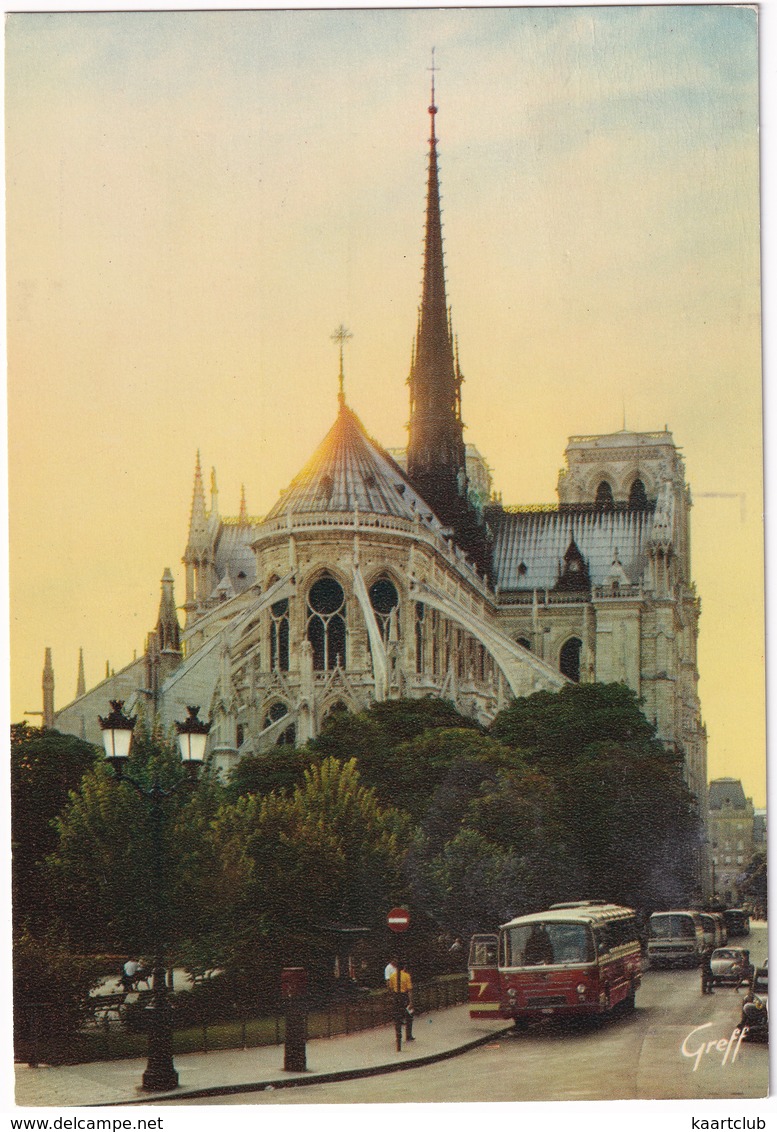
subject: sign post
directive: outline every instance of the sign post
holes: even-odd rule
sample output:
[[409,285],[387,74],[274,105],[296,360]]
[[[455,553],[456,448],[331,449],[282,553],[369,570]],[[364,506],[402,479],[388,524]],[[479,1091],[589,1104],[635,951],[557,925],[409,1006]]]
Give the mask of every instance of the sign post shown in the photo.
[[[396,1048],[399,1053],[402,1048],[402,1026],[405,1010],[401,986],[401,978],[403,966],[403,953],[399,952],[397,957],[396,986],[394,1001],[394,1017],[396,1040]],[[408,929],[410,922],[410,915],[406,908],[396,907],[390,910],[387,915],[387,926],[393,933],[398,934],[404,933]]]

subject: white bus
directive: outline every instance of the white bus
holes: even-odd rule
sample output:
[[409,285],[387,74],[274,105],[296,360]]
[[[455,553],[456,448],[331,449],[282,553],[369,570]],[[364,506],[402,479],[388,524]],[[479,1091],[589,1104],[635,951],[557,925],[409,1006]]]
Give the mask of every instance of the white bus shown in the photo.
[[701,917],[698,912],[689,910],[670,910],[652,913],[649,921],[648,954],[651,967],[681,965],[698,966],[705,948],[704,932]]

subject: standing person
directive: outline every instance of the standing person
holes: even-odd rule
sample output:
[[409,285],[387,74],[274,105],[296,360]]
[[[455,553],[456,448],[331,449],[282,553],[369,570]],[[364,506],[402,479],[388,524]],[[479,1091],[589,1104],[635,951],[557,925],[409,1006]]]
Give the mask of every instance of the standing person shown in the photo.
[[702,955],[701,966],[701,990],[702,994],[713,994],[713,974],[711,965],[712,947],[706,947]]
[[384,981],[388,984],[391,977],[398,969],[398,960],[396,957],[392,957],[386,965],[384,973]]
[[414,1013],[412,980],[404,962],[400,962],[395,970],[388,980],[389,989],[394,993],[394,1020],[397,1050],[401,1051],[402,1029],[404,1024],[406,1041],[413,1041],[412,1028]]

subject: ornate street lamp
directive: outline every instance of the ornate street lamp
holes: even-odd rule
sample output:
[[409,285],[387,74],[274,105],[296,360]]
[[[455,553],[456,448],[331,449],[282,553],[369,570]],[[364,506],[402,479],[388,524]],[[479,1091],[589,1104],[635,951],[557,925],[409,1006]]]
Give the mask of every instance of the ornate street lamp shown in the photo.
[[163,802],[181,787],[192,783],[203,762],[210,724],[198,719],[199,707],[189,707],[186,721],[176,723],[181,758],[188,771],[170,787],[162,788],[157,777],[149,789],[125,773],[136,717],[129,717],[123,714],[123,701],[111,701],[111,712],[105,718],[99,717],[107,760],[113,768],[116,780],[129,785],[151,806],[154,874],[152,890],[153,899],[152,940],[154,953],[151,1016],[148,1043],[148,1063],[142,1079],[142,1089],[149,1091],[170,1091],[178,1086],[178,1075],[173,1065],[171,1009],[168,997],[162,939],[162,903],[164,895],[163,818]]
[[187,710],[189,714],[185,721],[175,723],[177,731],[181,758],[185,766],[198,769],[204,760],[204,755],[211,723],[202,721],[198,718],[199,706],[188,706]]
[[127,717],[122,710],[124,701],[111,700],[111,711],[107,717],[98,717],[103,736],[106,760],[113,768],[117,778],[123,778],[123,770],[128,760],[134,727],[136,722],[136,717]]

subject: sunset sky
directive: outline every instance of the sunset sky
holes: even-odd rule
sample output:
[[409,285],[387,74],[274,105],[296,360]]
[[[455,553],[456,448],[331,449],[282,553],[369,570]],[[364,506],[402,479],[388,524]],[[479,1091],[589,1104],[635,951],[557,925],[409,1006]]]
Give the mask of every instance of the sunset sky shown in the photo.
[[739,776],[757,806],[765,804],[757,21],[752,7],[651,7],[10,14],[6,18],[6,114],[12,719],[40,708],[44,648],[52,647],[58,708],[75,695],[79,646],[84,649],[87,686],[130,661],[155,623],[163,569],[172,567],[179,603],[196,450],[217,473],[222,513],[237,514],[242,483],[252,515],[265,513],[329,428],[336,410],[338,355],[329,335],[343,321],[355,335],[346,352],[346,396],[371,434],[388,447],[406,442],[407,378],[420,289],[431,47],[436,47],[439,146],[448,292],[459,341],[466,437],[486,455],[506,504],[552,502],[568,435],[669,428],[684,454],[692,495],[693,572],[702,603],[699,662],[702,711],[709,730],[709,777]]

